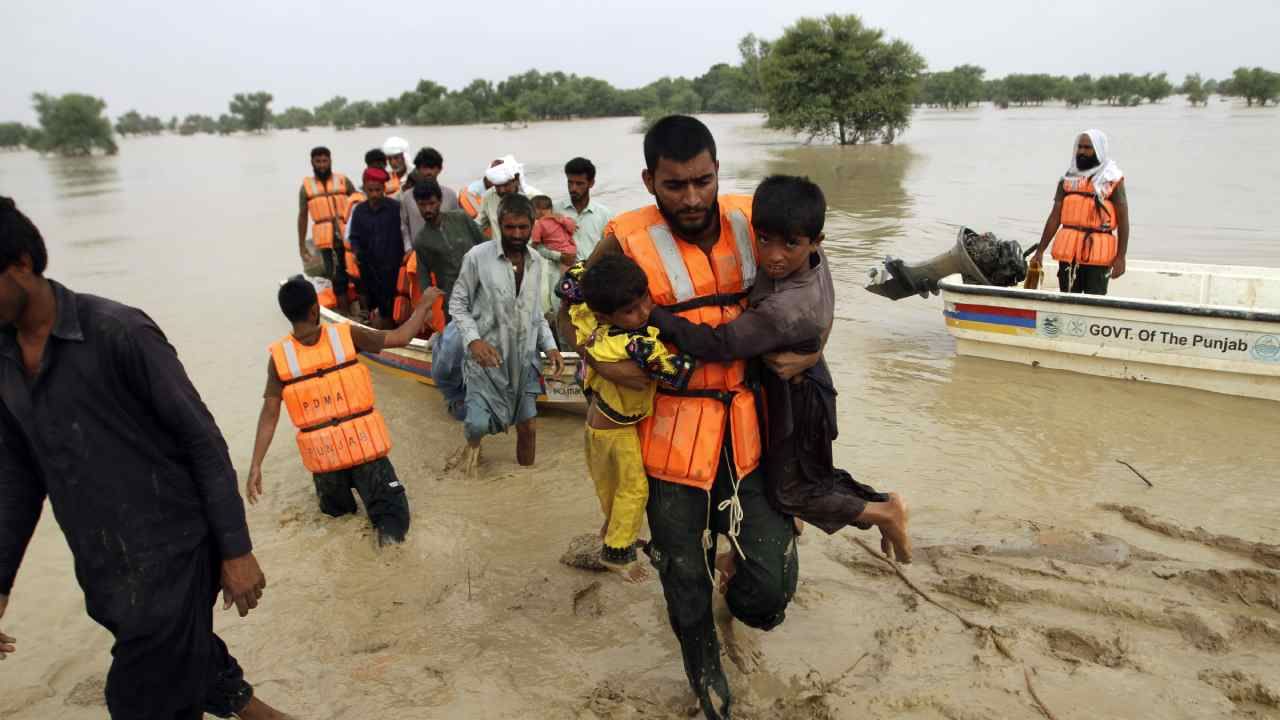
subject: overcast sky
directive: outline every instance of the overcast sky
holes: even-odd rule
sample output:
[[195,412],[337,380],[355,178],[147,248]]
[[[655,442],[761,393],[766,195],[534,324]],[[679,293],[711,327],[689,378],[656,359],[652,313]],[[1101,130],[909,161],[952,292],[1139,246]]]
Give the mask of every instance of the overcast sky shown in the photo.
[[655,0],[651,2],[511,2],[507,0],[209,0],[2,0],[0,31],[0,120],[32,121],[31,92],[85,92],[105,98],[113,118],[133,107],[148,115],[221,114],[235,92],[265,90],[275,94],[274,110],[297,104],[310,108],[337,94],[353,99],[383,99],[409,89],[423,76],[456,90],[478,76],[496,81],[531,68],[593,75],[623,88],[639,86],[664,75],[698,76],[715,62],[737,62],[737,40],[749,32],[771,39],[799,17],[857,11],[866,22],[913,44],[935,70],[971,62],[987,68],[989,78],[1011,72],[1089,73],[1166,71],[1176,84],[1188,71],[1221,78],[1238,66],[1262,65],[1280,71],[1280,3],[1275,0],[1080,0],[1053,2],[1042,0],[866,0],[856,3],[825,0]]

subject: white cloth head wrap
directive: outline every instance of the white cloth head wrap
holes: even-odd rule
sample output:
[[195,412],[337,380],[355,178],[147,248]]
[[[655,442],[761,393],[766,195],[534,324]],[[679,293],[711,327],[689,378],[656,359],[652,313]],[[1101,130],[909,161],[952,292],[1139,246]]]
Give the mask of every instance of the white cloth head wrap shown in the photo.
[[505,161],[502,163],[486,170],[485,177],[492,185],[502,185],[510,182],[514,180],[518,171],[518,164]]
[[383,153],[388,156],[399,155],[405,154],[409,148],[409,144],[407,140],[397,136],[391,136],[383,144],[382,149]]
[[[1098,129],[1087,129],[1076,135],[1072,142],[1070,165],[1063,178],[1088,178],[1092,183],[1095,194],[1100,201],[1109,197],[1113,188],[1123,177],[1123,173],[1119,166],[1110,158],[1108,139],[1104,132]],[[1087,135],[1092,143],[1099,165],[1082,171],[1077,164],[1076,151],[1079,135]]]

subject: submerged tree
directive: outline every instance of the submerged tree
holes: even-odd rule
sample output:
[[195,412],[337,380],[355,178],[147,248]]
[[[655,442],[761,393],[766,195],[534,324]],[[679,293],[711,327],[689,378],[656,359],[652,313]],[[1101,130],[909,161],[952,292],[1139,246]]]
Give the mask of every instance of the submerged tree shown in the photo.
[[212,118],[208,116],[199,114],[188,114],[183,120],[178,129],[179,134],[185,136],[193,135],[197,133],[212,134],[217,131],[217,122]]
[[1186,95],[1188,101],[1193,107],[1199,105],[1207,105],[1208,95],[1209,95],[1199,73],[1194,73],[1186,76],[1182,85],[1179,89],[1180,92]]
[[830,137],[842,145],[879,139],[887,143],[908,126],[918,79],[926,61],[902,40],[886,41],[882,30],[866,27],[856,15],[830,15],[821,19],[803,18],[786,30],[781,38],[774,42],[762,64],[762,76],[770,125],[808,134],[812,137]]
[[67,155],[87,155],[97,147],[109,154],[116,154],[118,148],[112,136],[111,122],[103,115],[106,105],[105,101],[85,94],[73,93],[56,97],[37,92],[32,97],[41,128],[36,149]]
[[240,93],[235,95],[229,104],[229,110],[231,114],[239,118],[238,129],[254,132],[261,132],[266,130],[272,118],[270,107],[273,97],[269,92],[257,92],[250,94]]
[[158,134],[164,130],[164,122],[156,116],[143,116],[135,110],[131,110],[117,119],[115,126],[116,132],[121,135]]
[[311,111],[304,108],[294,106],[288,108],[282,113],[273,117],[272,122],[273,126],[279,129],[305,129],[315,124],[315,119]]
[[28,143],[31,133],[30,129],[18,122],[7,122],[5,123],[0,123],[0,149],[14,149],[19,148]]
[[1261,67],[1249,68],[1242,67],[1236,69],[1230,79],[1221,84],[1226,88],[1220,87],[1220,92],[1227,95],[1242,97],[1246,100],[1247,105],[1251,107],[1255,102],[1264,107],[1268,101],[1280,102],[1280,73],[1270,72]]

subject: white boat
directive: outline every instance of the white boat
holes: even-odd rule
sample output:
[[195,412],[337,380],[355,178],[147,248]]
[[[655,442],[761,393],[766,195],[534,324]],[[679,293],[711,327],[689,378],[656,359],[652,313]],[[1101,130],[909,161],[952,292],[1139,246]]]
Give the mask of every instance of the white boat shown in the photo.
[[1040,291],[965,283],[957,273],[939,281],[947,327],[956,340],[956,353],[1095,375],[1189,387],[1220,393],[1280,401],[1280,269],[1141,261],[1131,261],[1124,275],[1111,283],[1109,296],[1058,293],[1055,263],[1047,262]]
[[[434,386],[431,374],[431,354],[430,344],[427,340],[414,338],[409,345],[402,348],[386,349],[379,353],[361,353],[360,359],[371,367],[387,372],[401,375],[425,384]],[[585,412],[585,400],[581,387],[573,380],[579,364],[578,354],[564,351],[565,371],[557,376],[552,376],[544,365],[542,380],[543,392],[537,401],[545,406]],[[323,321],[335,323],[349,323],[367,327],[333,310],[322,306],[321,313]]]

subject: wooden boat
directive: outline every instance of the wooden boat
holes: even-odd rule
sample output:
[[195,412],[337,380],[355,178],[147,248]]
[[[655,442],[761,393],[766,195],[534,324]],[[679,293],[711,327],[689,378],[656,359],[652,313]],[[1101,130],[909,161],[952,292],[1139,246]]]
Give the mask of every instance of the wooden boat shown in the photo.
[[1131,261],[1122,277],[1112,283],[1107,297],[1057,292],[1056,265],[1047,261],[1040,291],[964,283],[959,275],[952,275],[938,282],[944,304],[944,314],[949,333],[956,338],[957,353],[1096,375],[1182,386],[1226,394],[1280,401],[1280,269],[1141,261]]
[[[429,341],[415,338],[409,346],[384,350],[378,353],[361,353],[361,360],[371,367],[385,372],[399,374],[425,384],[435,386],[431,376],[431,353]],[[550,407],[585,412],[585,400],[581,388],[574,379],[580,360],[576,353],[564,352],[565,370],[560,376],[551,376],[545,366],[542,379],[543,392],[537,400],[541,404]],[[322,319],[327,322],[361,324],[333,310],[321,307]]]

